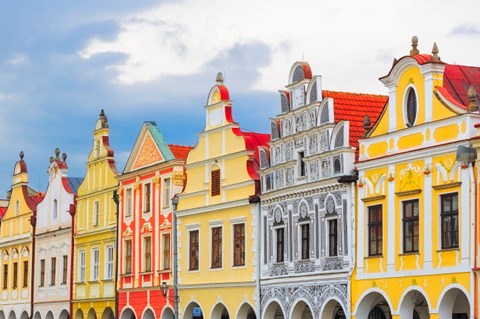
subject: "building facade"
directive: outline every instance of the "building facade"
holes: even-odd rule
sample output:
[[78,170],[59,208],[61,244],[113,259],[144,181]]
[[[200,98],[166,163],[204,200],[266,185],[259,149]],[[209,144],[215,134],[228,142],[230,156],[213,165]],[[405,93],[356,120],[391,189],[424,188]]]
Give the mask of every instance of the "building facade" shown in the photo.
[[473,91],[479,90],[479,68],[445,63],[441,61],[435,43],[431,54],[420,54],[417,48],[418,39],[413,37],[411,54],[395,60],[390,72],[380,79],[389,90],[389,101],[379,120],[369,133],[368,138],[360,141],[358,193],[356,269],[352,283],[352,318],[472,318],[474,314],[474,296],[479,293],[473,282],[474,255],[475,193],[474,168],[469,160],[464,161],[456,154],[464,147],[469,148],[469,140],[478,134],[480,115],[476,111],[479,99]]
[[170,319],[174,317],[173,289],[169,289],[164,296],[160,285],[173,286],[172,271],[172,197],[183,190],[184,174],[184,163],[189,151],[190,147],[175,145],[168,145],[165,141],[155,122],[145,122],[142,127],[122,175],[118,176],[121,200],[119,226],[119,279],[118,283],[119,315],[122,319],[140,318],[157,319],[155,318]]
[[57,147],[55,151],[55,157],[50,157],[50,165],[48,169],[49,183],[43,199],[37,206],[37,220],[35,232],[35,259],[33,271],[34,303],[34,319],[52,319],[56,318],[65,319],[70,318],[71,280],[72,237],[72,214],[70,214],[70,205],[74,204],[77,189],[83,179],[67,177],[68,168],[65,152],[60,159],[60,151]]
[[227,88],[223,83],[223,77],[220,72],[217,76],[217,83],[211,89],[207,98],[205,127],[198,137],[198,143],[189,153],[186,167],[187,181],[185,190],[179,197],[177,216],[178,220],[179,302],[179,318],[189,319],[194,318],[235,318],[244,319],[258,318],[258,262],[256,258],[258,245],[257,239],[259,208],[259,166],[258,147],[267,145],[270,135],[242,132],[232,117],[232,106]]
[[116,317],[116,285],[115,270],[116,265],[117,211],[117,206],[114,201],[114,192],[117,188],[118,183],[116,178],[118,174],[115,166],[114,153],[109,141],[109,128],[107,118],[102,110],[93,132],[93,146],[88,158],[85,177],[78,189],[77,205],[74,221],[74,237],[73,298],[72,302],[73,308],[72,313],[75,319],[108,319]]
[[295,62],[290,71],[288,85],[280,91],[281,113],[271,120],[272,138],[269,149],[260,150],[262,187],[261,232],[261,304],[262,318],[268,319],[289,318],[350,318],[350,275],[354,267],[355,191],[356,172],[354,166],[358,141],[364,131],[364,116],[368,114],[372,122],[377,119],[387,100],[387,96],[348,93],[323,90],[321,76],[314,76],[307,62]]
[[9,204],[0,221],[1,288],[0,293],[0,319],[26,319],[31,318],[32,310],[32,274],[31,270],[34,258],[33,253],[35,244],[34,237],[37,204],[42,199],[40,194],[28,187],[28,175],[26,163],[23,159],[25,153],[21,152],[20,159],[15,165],[13,173],[13,181],[11,189],[9,193]]

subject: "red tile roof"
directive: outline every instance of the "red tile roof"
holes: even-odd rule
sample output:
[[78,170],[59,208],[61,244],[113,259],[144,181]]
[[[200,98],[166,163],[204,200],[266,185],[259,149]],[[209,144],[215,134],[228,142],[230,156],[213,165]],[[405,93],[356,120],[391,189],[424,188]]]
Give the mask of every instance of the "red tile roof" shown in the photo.
[[[478,93],[480,93],[480,67],[467,66],[447,64],[445,67],[443,81],[443,88],[438,88],[444,97],[465,109],[469,102],[467,92],[470,86],[473,85],[477,93],[477,105],[479,101]],[[448,91],[448,93],[444,91]]]
[[188,155],[190,151],[193,147],[189,146],[179,145],[174,144],[170,144],[168,145],[173,155],[176,159],[179,159],[186,160]]
[[264,146],[268,147],[268,143],[270,140],[270,134],[266,134],[251,132],[245,132],[238,128],[234,128],[233,131],[237,136],[242,136],[245,141],[245,146],[247,150],[254,151],[254,155],[252,159],[247,162],[247,170],[251,178],[255,180],[259,180],[259,176],[258,172],[260,168],[259,150],[259,146]]
[[431,61],[432,55],[428,54],[417,54],[412,56],[417,62],[418,63],[421,65],[428,63]]
[[364,94],[345,92],[339,92],[324,90],[322,90],[323,98],[334,98],[334,118],[335,122],[344,121],[349,121],[350,134],[349,139],[350,146],[354,147],[358,149],[358,140],[363,137],[364,132],[363,121],[365,115],[369,115],[372,127],[375,124],[388,100],[388,96],[369,94]]

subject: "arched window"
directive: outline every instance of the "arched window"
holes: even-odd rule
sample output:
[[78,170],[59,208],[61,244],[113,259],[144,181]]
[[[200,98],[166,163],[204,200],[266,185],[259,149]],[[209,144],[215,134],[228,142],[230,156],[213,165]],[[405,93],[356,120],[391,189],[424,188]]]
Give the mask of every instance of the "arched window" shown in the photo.
[[275,140],[279,138],[279,132],[278,127],[276,123],[272,121],[271,124],[271,134],[272,140]]
[[281,112],[284,113],[288,112],[290,109],[290,104],[286,95],[282,93],[281,94],[280,96],[281,100]]
[[305,79],[304,71],[301,65],[299,65],[295,68],[292,79],[292,83],[294,83],[302,80]]
[[260,150],[260,165],[261,169],[263,169],[269,167],[269,162],[267,154],[265,150]]
[[317,85],[316,80],[312,85],[312,87],[310,93],[309,99],[309,103],[313,103],[313,102],[317,101]]
[[326,102],[321,111],[320,120],[320,124],[327,123],[329,122],[329,111],[328,102],[327,104]]
[[413,88],[410,88],[407,95],[406,115],[407,119],[407,127],[410,127],[414,125],[417,115],[417,100],[415,92]]
[[54,199],[53,204],[53,218],[55,219],[57,218],[58,210],[58,206],[57,199]]
[[342,126],[338,131],[335,137],[334,148],[338,148],[344,146],[344,127]]

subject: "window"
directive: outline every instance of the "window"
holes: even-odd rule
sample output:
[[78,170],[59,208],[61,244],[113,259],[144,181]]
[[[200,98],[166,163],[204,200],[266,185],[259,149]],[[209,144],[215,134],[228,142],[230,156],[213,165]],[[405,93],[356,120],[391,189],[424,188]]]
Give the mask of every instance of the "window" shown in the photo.
[[277,229],[276,230],[276,262],[284,262],[284,228],[279,228]]
[[301,177],[305,176],[306,171],[305,170],[304,153],[303,151],[299,152],[298,153],[298,168],[299,176]]
[[56,273],[56,257],[52,257],[51,260],[51,280],[50,285],[55,285]]
[[8,266],[9,265],[5,264],[3,266],[3,289],[7,289],[8,285]]
[[151,238],[149,235],[148,237],[144,237],[143,240],[144,246],[143,244],[144,252],[144,263],[143,267],[145,272],[147,272],[151,271]]
[[86,252],[83,250],[82,249],[79,253],[79,279],[78,277],[79,282],[84,282],[85,280],[85,269],[86,263],[85,265],[86,259]]
[[26,287],[28,286],[28,261],[24,261],[23,264],[23,285],[21,286]]
[[165,234],[162,236],[163,242],[163,269],[166,270],[170,269],[170,234]]
[[369,256],[375,256],[382,255],[383,251],[383,228],[382,209],[382,205],[376,205],[368,207],[368,242]]
[[44,286],[45,282],[45,259],[41,259],[43,260],[40,260],[40,282],[39,286],[42,287]]
[[220,170],[218,169],[211,171],[211,196],[215,196],[220,195]]
[[98,280],[99,276],[99,249],[97,248],[93,248],[91,252],[92,256],[92,265],[91,280],[94,281]]
[[163,208],[169,208],[170,206],[171,197],[170,192],[170,178],[166,178],[163,182]]
[[58,210],[58,205],[57,200],[56,198],[53,202],[53,219],[56,219],[57,218]]
[[458,193],[452,193],[450,194],[441,195],[441,219],[442,249],[454,248],[458,248],[459,244],[458,217]]
[[132,214],[132,189],[130,188],[125,190],[125,217],[130,217]]
[[416,119],[417,113],[417,103],[416,96],[415,92],[413,88],[410,88],[408,92],[407,99],[406,113],[407,119],[407,127],[410,127],[414,125]]
[[18,199],[15,203],[15,209],[14,211],[16,217],[19,213],[19,201]]
[[18,282],[18,264],[19,263],[15,262],[13,264],[13,281],[12,286],[13,288],[17,288]]
[[328,221],[328,240],[329,238],[328,244],[329,256],[337,256],[338,254],[338,249],[337,251],[338,245],[338,223],[337,219],[333,219]]
[[132,242],[129,238],[129,240],[125,240],[125,249],[124,253],[125,257],[125,274],[131,274],[132,272],[132,262],[131,258],[132,252]]
[[310,252],[309,254],[310,246],[310,224],[306,223],[308,224],[303,224],[300,226],[301,230],[301,259],[304,260],[308,260],[310,257]]
[[62,260],[63,258],[62,269],[62,284],[66,284],[67,283],[68,271],[68,257],[67,255],[63,255]]
[[419,201],[420,200],[416,199],[403,202],[403,253],[415,252],[419,252]]
[[99,201],[95,201],[94,204],[94,211],[93,222],[93,226],[98,226],[99,220],[99,205],[100,205]]
[[114,253],[114,249],[113,245],[111,245],[106,247],[106,268],[105,279],[107,279],[108,280],[113,278],[113,267]]
[[198,270],[199,268],[199,254],[198,256],[199,250],[199,232],[198,230],[194,230],[189,232],[189,270]]
[[222,266],[222,227],[215,227],[211,229],[212,233],[212,253],[211,268],[221,268]]
[[144,184],[143,188],[144,192],[144,208],[143,212],[147,213],[150,212],[151,208],[151,184],[149,183],[145,184]]
[[234,257],[233,266],[244,266],[245,264],[245,224],[241,223],[243,224],[236,224],[233,226],[234,238]]

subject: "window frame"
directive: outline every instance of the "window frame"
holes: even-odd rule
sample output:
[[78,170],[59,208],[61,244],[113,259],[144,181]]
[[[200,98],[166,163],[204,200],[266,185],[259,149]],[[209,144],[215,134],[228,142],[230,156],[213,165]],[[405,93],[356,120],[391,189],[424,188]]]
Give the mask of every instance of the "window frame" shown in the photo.
[[67,284],[68,278],[68,255],[63,255],[62,258],[63,262],[62,273],[62,280],[61,284]]
[[151,213],[152,209],[152,184],[149,180],[149,182],[143,183],[142,189],[143,201],[143,208],[142,210],[144,214],[148,214]]
[[221,269],[223,266],[223,226],[220,225],[216,226],[212,226],[210,229],[211,240],[210,241],[210,249],[211,253],[210,268],[213,269]]
[[143,254],[142,263],[142,270],[145,274],[152,271],[152,237],[149,233],[148,235],[142,236],[142,256]]
[[[232,250],[233,254],[232,267],[242,267],[246,265],[246,256],[245,229],[246,227],[244,222],[240,223],[236,223],[232,225],[232,238],[233,236],[232,245]],[[243,235],[239,236],[236,228],[243,227]],[[237,244],[239,244],[239,249],[237,249]]]
[[86,278],[86,250],[84,249],[80,250],[79,251],[79,270],[78,281],[81,282],[85,282]]
[[124,258],[124,274],[127,275],[131,275],[133,271],[132,258],[132,238],[126,238],[125,240],[124,238],[124,243],[123,247],[124,249],[123,254]]
[[[404,98],[404,120],[406,127],[413,127],[415,124],[418,117],[418,95],[415,86],[411,85],[410,85],[406,88]],[[413,121],[411,121],[410,116],[410,106],[411,101],[410,100],[410,94],[412,93],[414,98],[415,106],[414,104],[415,109],[415,113],[414,116]]]
[[3,264],[3,290],[8,289],[8,264]]
[[29,268],[28,266],[29,262],[27,261],[23,261],[23,279],[22,288],[24,288],[28,287]]
[[[420,202],[418,198],[402,201],[402,243],[403,253],[418,253],[420,246]],[[412,216],[406,216],[406,207],[411,204],[413,204],[412,209]],[[412,235],[410,236],[407,235],[407,225],[412,225]],[[411,247],[407,247],[407,237],[411,237],[412,241],[411,242]],[[417,203],[418,216],[414,216],[415,210],[414,203]],[[415,224],[418,224],[418,234],[415,234]],[[415,247],[415,237],[419,238],[417,242],[418,247]]]
[[[303,261],[307,261],[310,260],[310,240],[311,236],[310,225],[310,221],[306,221],[308,222],[299,223],[298,227],[299,235],[299,245],[300,243],[299,252],[299,260]],[[306,238],[305,236],[304,229],[308,230],[307,231]],[[305,246],[306,243],[306,248]]]
[[[200,233],[199,229],[192,229],[188,231],[189,239],[188,237],[189,247],[189,266],[188,270],[191,271],[198,271],[200,266],[199,264],[200,260],[199,257],[200,237]],[[196,238],[196,241],[192,241],[193,238]],[[191,235],[195,233],[196,235],[194,236]],[[193,255],[192,252],[196,252]],[[191,261],[193,260],[194,262]]]
[[[162,232],[164,233],[161,233],[161,262],[162,268],[160,268],[164,271],[170,270],[171,268],[171,244],[172,246],[171,239],[171,234],[167,232]],[[166,240],[168,237],[168,246]]]
[[133,214],[133,195],[134,191],[132,187],[130,187],[125,189],[125,204],[124,208],[125,212],[124,214],[125,218],[131,218]]
[[100,201],[98,200],[94,201],[93,218],[92,226],[97,227],[99,224],[99,218],[100,202]]
[[92,263],[92,270],[90,278],[91,278],[91,281],[98,281],[99,279],[99,274],[100,256],[100,252],[99,247],[93,247],[91,250],[92,257],[91,255]]
[[[453,193],[440,194],[440,220],[441,230],[440,235],[441,239],[440,241],[441,245],[441,249],[455,249],[459,248],[459,206],[460,208],[458,192],[451,192]],[[451,220],[450,223],[451,227],[447,230],[444,229],[445,224],[443,222],[447,219],[451,219],[456,216],[456,230],[455,225]],[[450,198],[450,211],[445,211],[444,199]],[[456,211],[453,208],[453,198],[456,197],[457,207]],[[450,243],[446,244],[446,234],[450,234]]]
[[[367,207],[367,216],[368,220],[367,229],[368,252],[368,256],[383,256],[383,204],[378,204],[376,205],[372,205]],[[376,220],[372,221],[372,216],[376,211],[378,215]],[[372,242],[375,242],[375,246],[376,248],[374,252],[372,249]],[[375,233],[375,239],[372,239],[372,233]],[[379,232],[381,236],[379,237]]]
[[40,287],[44,287],[45,285],[45,259],[41,259],[40,262],[40,276],[39,281],[40,279],[39,286]]
[[171,196],[171,179],[172,178],[168,177],[164,179],[163,180],[162,184],[163,188],[162,195],[163,195],[163,199],[162,208],[166,209],[170,208]]
[[13,271],[12,284],[12,288],[14,289],[18,288],[18,262],[13,262]]
[[220,168],[215,168],[210,171],[210,195],[211,197],[218,196],[221,194],[221,172]]
[[55,286],[56,282],[56,257],[51,257],[51,261],[50,276],[50,286]]
[[[331,218],[326,220],[327,224],[327,245],[328,257],[338,257],[339,255],[338,245],[339,239],[338,222],[338,218],[334,217],[336,218]],[[333,245],[332,247],[332,243],[333,241]],[[334,227],[331,226],[334,225]]]
[[112,245],[107,245],[105,251],[105,272],[104,276],[105,280],[112,280],[114,275],[114,246]]
[[[283,226],[281,227],[276,227],[274,228],[275,240],[275,263],[284,263],[285,261],[285,227]],[[281,236],[279,236],[279,233],[281,233]],[[281,240],[278,239],[280,238]]]

